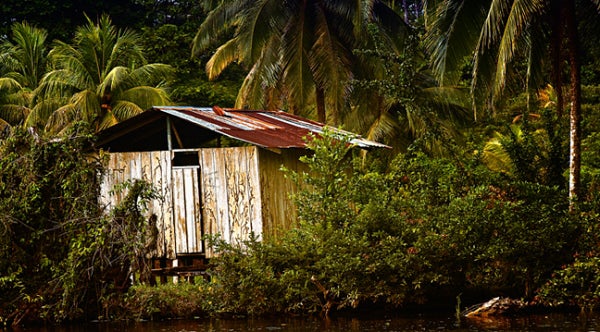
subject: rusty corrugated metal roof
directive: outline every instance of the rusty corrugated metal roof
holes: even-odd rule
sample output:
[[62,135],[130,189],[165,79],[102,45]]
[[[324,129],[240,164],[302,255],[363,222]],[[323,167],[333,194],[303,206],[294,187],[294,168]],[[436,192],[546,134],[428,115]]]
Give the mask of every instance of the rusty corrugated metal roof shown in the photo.
[[[313,121],[281,111],[222,109],[216,106],[212,108],[198,107],[158,106],[149,111],[161,112],[181,119],[229,137],[265,148],[305,148],[305,139],[310,133],[318,135],[323,132],[325,125],[321,123]],[[362,148],[389,148],[389,146],[362,138],[355,134],[335,128],[327,127],[337,133],[354,137],[350,143]]]

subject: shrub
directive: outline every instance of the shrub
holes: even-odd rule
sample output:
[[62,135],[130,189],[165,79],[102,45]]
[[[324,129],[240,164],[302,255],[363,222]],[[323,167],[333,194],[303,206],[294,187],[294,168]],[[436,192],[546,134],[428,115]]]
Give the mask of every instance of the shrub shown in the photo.
[[64,137],[56,138],[39,137],[33,133],[17,129],[13,135],[0,143],[0,324],[17,324],[26,320],[41,320],[56,321],[86,317],[97,317],[102,305],[123,290],[118,286],[128,286],[130,266],[136,274],[144,268],[138,257],[143,257],[148,224],[142,214],[144,202],[155,197],[148,185],[142,182],[130,184],[127,199],[110,214],[105,214],[98,204],[99,176],[103,171],[102,158],[91,156],[93,136],[85,124],[75,124]]
[[85,157],[82,153],[91,146],[92,136],[84,126],[78,125],[60,139],[47,139],[17,128],[13,135],[0,143],[0,212],[0,261],[0,321],[17,323],[22,320],[43,315],[45,305],[54,303],[61,297],[61,289],[50,283],[60,275],[60,265],[67,258],[72,237],[82,231],[80,225],[98,216],[97,195],[98,191],[96,177],[101,170],[100,160]]
[[555,306],[565,305],[578,307],[583,311],[592,311],[600,305],[600,274],[597,273],[600,269],[600,257],[584,257],[577,260],[563,269],[557,271],[549,281],[540,288],[539,295],[540,302],[548,305]]
[[121,307],[113,307],[109,315],[117,319],[140,320],[144,319],[177,318],[191,318],[204,315],[214,310],[213,305],[215,299],[211,284],[201,279],[195,284],[184,282],[175,284],[171,283],[154,286],[143,285],[141,284],[132,286],[125,297]]
[[570,262],[577,244],[573,241],[582,230],[580,222],[568,214],[564,193],[560,189],[528,182],[511,181],[487,170],[474,155],[454,159],[432,158],[417,152],[398,156],[386,173],[372,171],[353,162],[348,142],[331,133],[325,133],[324,138],[313,140],[309,146],[315,153],[303,159],[310,171],[306,173],[288,173],[303,189],[294,196],[298,205],[299,225],[277,241],[261,243],[251,241],[238,248],[223,243],[213,271],[224,306],[220,309],[256,313],[276,311],[327,312],[334,309],[353,308],[365,303],[378,303],[395,306],[452,299],[460,293],[475,293],[483,291],[490,295],[511,295],[530,298],[538,287],[545,282],[555,268]]

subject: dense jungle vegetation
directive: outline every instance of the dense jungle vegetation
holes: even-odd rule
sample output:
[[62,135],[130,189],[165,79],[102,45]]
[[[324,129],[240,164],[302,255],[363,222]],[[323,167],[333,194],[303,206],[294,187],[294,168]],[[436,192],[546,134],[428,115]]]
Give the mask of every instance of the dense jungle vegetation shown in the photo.
[[[88,319],[151,318],[210,314],[323,313],[369,306],[394,309],[414,305],[454,306],[458,298],[470,303],[493,296],[510,296],[543,306],[572,306],[593,311],[600,302],[599,206],[600,164],[600,42],[600,0],[461,0],[283,1],[279,0],[193,1],[152,0],[55,2],[46,0],[20,1],[6,0],[0,10],[0,325]],[[210,279],[191,284],[148,286],[147,253],[151,250],[152,228],[144,213],[147,202],[160,197],[144,182],[125,183],[127,198],[110,212],[98,204],[98,180],[103,171],[103,153],[92,154],[95,133],[158,104],[281,109],[348,130],[392,146],[393,150],[361,152],[347,145],[343,138],[326,135],[309,143],[311,154],[303,158],[311,175],[283,170],[304,189],[294,196],[298,209],[297,227],[280,238],[234,246],[215,238],[207,239],[221,254],[211,262]],[[137,277],[133,287],[123,282],[131,273]]]

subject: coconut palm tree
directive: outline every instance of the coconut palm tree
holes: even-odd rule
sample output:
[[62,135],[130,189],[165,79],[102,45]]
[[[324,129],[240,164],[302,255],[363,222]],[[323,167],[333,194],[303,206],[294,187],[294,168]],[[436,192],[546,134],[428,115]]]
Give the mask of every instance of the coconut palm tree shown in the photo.
[[[563,99],[563,85],[570,84],[570,156],[569,195],[571,202],[575,202],[580,191],[581,119],[581,47],[577,22],[597,20],[600,15],[600,0],[439,0],[428,3],[428,17],[436,19],[426,19],[429,32],[429,49],[433,56],[434,69],[442,80],[450,73],[455,72],[464,57],[474,53],[473,79],[471,88],[473,97],[483,90],[492,102],[500,96],[506,84],[511,65],[516,58],[521,57],[526,60],[527,68],[525,87],[531,94],[545,83],[542,73],[545,65],[549,63],[551,70],[550,81],[557,91],[557,113],[562,115]],[[569,71],[569,81],[564,78],[563,71]]]
[[49,54],[51,69],[43,78],[35,92],[34,99],[35,105],[27,119],[27,125],[43,126],[50,131],[59,131],[73,121],[80,120],[90,123],[98,130],[108,127],[118,122],[140,113],[154,105],[165,105],[170,103],[164,83],[173,70],[170,66],[162,64],[148,64],[141,49],[140,36],[129,30],[119,30],[113,26],[109,17],[105,15],[95,25],[88,17],[88,24],[77,29],[72,45],[58,41]]
[[46,59],[47,55],[46,44],[47,34],[45,30],[37,28],[25,23],[13,23],[11,30],[11,38],[6,38],[0,45],[0,118],[12,125],[22,123],[28,115],[34,89],[36,89],[46,69]]
[[353,83],[352,93],[350,101],[352,110],[342,121],[349,130],[364,134],[367,138],[388,143],[401,150],[406,149],[416,141],[430,153],[441,155],[447,152],[443,142],[460,141],[460,127],[472,123],[468,96],[466,89],[454,86],[440,86],[428,67],[426,59],[416,33],[408,36],[400,49],[380,38],[380,34],[372,33],[379,28],[369,24],[372,44],[363,50],[355,51],[360,61],[361,67]]
[[221,1],[216,5],[211,1],[205,1],[211,4],[213,9],[200,27],[194,40],[193,51],[195,55],[209,47],[218,37],[233,31],[232,37],[221,45],[207,63],[206,70],[210,79],[215,79],[230,63],[237,62],[246,65],[249,70],[238,95],[235,107],[268,108],[286,108],[293,112],[306,115],[316,110],[318,121],[339,124],[341,115],[347,110],[346,100],[349,90],[349,82],[354,76],[356,58],[353,52],[367,36],[365,27],[367,22],[374,22],[382,26],[389,39],[401,39],[402,35],[408,28],[401,17],[381,1],[344,1],[322,0],[290,1],[268,0],[238,0],[234,1]]

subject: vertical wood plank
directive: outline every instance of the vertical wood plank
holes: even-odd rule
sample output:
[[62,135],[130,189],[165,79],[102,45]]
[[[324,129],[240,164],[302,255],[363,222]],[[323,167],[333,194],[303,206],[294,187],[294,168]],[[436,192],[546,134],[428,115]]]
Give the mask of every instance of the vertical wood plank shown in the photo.
[[224,148],[223,153],[225,174],[224,178],[225,190],[228,200],[228,214],[227,218],[229,222],[230,233],[229,240],[230,243],[238,243],[241,239],[243,225],[240,216],[241,213],[240,208],[241,192],[242,192],[238,178],[242,167],[239,166],[238,156],[233,148]]
[[[123,153],[115,154],[114,165],[115,168],[114,181],[115,184],[122,184],[124,181],[126,172],[128,172],[128,164],[124,160],[126,156]],[[119,190],[117,191],[113,191],[113,194],[115,205],[122,201],[123,195],[123,191]],[[115,188],[110,188],[113,189]]]
[[112,208],[114,199],[111,194],[111,191],[115,183],[115,170],[114,166],[115,162],[114,160],[116,156],[109,153],[106,163],[105,171],[101,178],[100,191],[100,196],[99,201],[105,212],[107,212]]
[[129,175],[128,179],[131,180],[137,179],[141,179],[141,159],[140,155],[142,154],[135,152],[133,152],[128,154],[129,164]]
[[164,219],[165,199],[164,181],[162,178],[162,161],[160,152],[155,151],[148,154],[150,161],[150,170],[152,182],[160,197],[158,200],[154,200],[151,204],[152,208],[151,209],[157,218],[156,226],[158,230],[156,249],[156,257],[165,257],[165,230]]
[[[202,212],[203,232],[207,235],[216,235],[218,232],[217,228],[218,222],[218,212],[216,200],[216,179],[215,170],[216,166],[215,161],[215,157],[213,149],[201,149],[199,153],[200,157],[201,200],[202,204]],[[213,257],[213,249],[205,245],[205,253],[207,258]]]
[[280,169],[282,165],[291,170],[300,171],[306,171],[305,167],[298,159],[301,153],[295,150],[283,150],[281,155],[263,149],[259,149],[259,168],[261,192],[262,204],[263,226],[263,235],[270,237],[279,236],[295,225],[297,213],[295,205],[288,196],[298,190],[290,179],[286,179],[284,174]]
[[176,253],[187,253],[188,248],[186,216],[185,197],[184,174],[183,169],[173,169],[173,177],[172,181],[173,187],[173,201],[175,232],[175,237]]
[[167,151],[156,152],[139,152],[111,153],[108,158],[107,171],[103,178],[101,188],[101,202],[109,207],[113,207],[125,197],[127,190],[119,191],[109,194],[115,185],[124,183],[129,180],[142,179],[151,183],[163,199],[150,202],[147,213],[148,218],[154,213],[157,217],[157,227],[159,231],[157,241],[156,257],[175,258],[175,248],[172,205],[173,201],[171,185],[171,154]]
[[182,170],[184,177],[183,179],[184,183],[185,218],[186,226],[187,253],[193,253],[198,252],[197,248],[196,229],[196,219],[195,215],[196,199],[195,194],[197,186],[194,181],[197,181],[197,170],[194,168],[186,168]]
[[176,259],[175,227],[173,203],[172,170],[172,151],[161,151],[162,177],[163,182],[162,185],[165,203],[163,211],[165,231],[166,258],[171,259]]
[[[204,253],[204,242],[203,238],[204,230],[204,224],[202,213],[203,206],[202,199],[202,189],[201,166],[198,167],[195,172],[196,178],[194,182],[195,186],[195,203],[194,210],[196,237],[196,243],[197,251]],[[202,160],[200,151],[198,151],[199,165],[202,165]]]
[[258,239],[262,239],[263,226],[262,223],[262,201],[260,189],[260,182],[258,168],[259,168],[258,159],[258,147],[253,146],[247,148],[248,188],[249,190],[248,197],[250,228],[251,230]]
[[225,153],[225,149],[212,149],[214,156],[214,168],[213,170],[215,178],[215,192],[217,216],[216,231],[226,242],[231,242],[231,230],[229,218],[229,204],[228,202],[230,198],[227,191],[227,178]]

